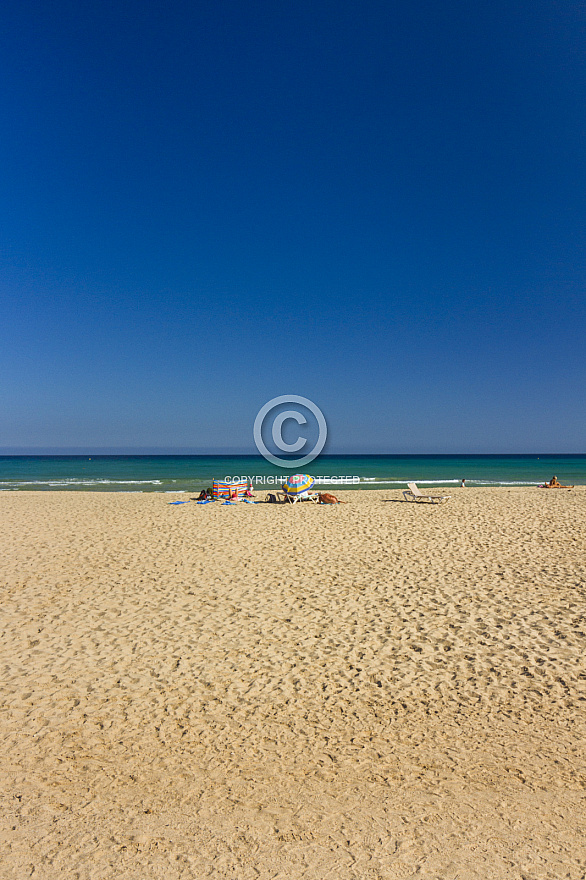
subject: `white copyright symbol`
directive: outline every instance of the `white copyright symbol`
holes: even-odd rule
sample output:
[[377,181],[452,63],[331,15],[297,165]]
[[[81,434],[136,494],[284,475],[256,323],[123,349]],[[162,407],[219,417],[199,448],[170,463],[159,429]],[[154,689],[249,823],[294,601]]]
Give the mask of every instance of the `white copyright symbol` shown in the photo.
[[[304,397],[296,395],[282,395],[272,399],[261,408],[255,419],[253,433],[255,442],[258,450],[265,459],[278,466],[288,468],[297,468],[314,460],[321,452],[325,444],[327,436],[327,425],[322,411],[310,400]],[[268,450],[262,438],[262,428],[266,417],[275,407],[291,403],[300,405],[311,411],[315,417],[319,430],[317,442],[311,452],[296,460],[279,458]],[[303,414],[297,410],[288,410],[278,414],[274,420],[272,428],[272,437],[275,444],[282,452],[290,454],[298,452],[307,445],[307,440],[301,436],[293,443],[286,443],[283,438],[282,431],[284,422],[288,420],[294,420],[300,425],[306,424],[307,420]]]

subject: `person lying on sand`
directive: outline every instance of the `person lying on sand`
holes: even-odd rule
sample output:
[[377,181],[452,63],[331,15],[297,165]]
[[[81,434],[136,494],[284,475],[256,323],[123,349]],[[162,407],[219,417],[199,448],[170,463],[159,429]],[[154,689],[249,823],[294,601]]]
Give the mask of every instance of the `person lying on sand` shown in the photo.
[[327,504],[348,503],[344,501],[341,501],[335,496],[329,493],[318,493],[319,504]]
[[567,486],[560,484],[558,480],[557,481],[557,476],[554,475],[549,483],[545,483],[543,487],[546,488],[565,488],[570,489],[575,487],[573,486]]

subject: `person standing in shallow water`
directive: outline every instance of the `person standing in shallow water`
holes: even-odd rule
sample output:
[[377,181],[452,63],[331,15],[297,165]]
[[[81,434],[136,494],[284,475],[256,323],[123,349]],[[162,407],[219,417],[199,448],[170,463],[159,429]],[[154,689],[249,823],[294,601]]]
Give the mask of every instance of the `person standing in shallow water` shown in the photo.
[[461,483],[461,488],[465,488],[465,478],[462,478]]

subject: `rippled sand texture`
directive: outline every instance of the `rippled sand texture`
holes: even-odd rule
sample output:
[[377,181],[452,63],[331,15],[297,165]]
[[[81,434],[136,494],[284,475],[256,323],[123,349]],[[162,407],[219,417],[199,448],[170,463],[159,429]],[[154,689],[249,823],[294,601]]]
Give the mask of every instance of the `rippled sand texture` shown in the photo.
[[401,492],[346,492],[349,503],[337,507],[167,504],[173,496],[156,494],[10,493],[0,494],[2,603],[1,836],[0,876],[5,880],[34,878],[296,880],[308,880],[576,878],[586,877],[586,489],[564,492],[524,489],[453,489],[451,502],[436,507],[401,503]]

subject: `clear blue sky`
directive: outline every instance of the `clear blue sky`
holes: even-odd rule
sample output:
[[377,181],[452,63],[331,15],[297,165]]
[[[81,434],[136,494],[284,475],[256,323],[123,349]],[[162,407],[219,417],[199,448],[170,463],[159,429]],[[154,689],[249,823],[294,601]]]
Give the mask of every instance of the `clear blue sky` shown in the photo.
[[23,1],[5,7],[0,35],[0,448],[33,447],[251,449],[253,417],[269,397],[289,393],[307,396],[319,405],[329,421],[329,452],[586,452],[584,243],[585,215],[584,97],[585,5],[571,0],[385,2],[212,0],[168,3]]

